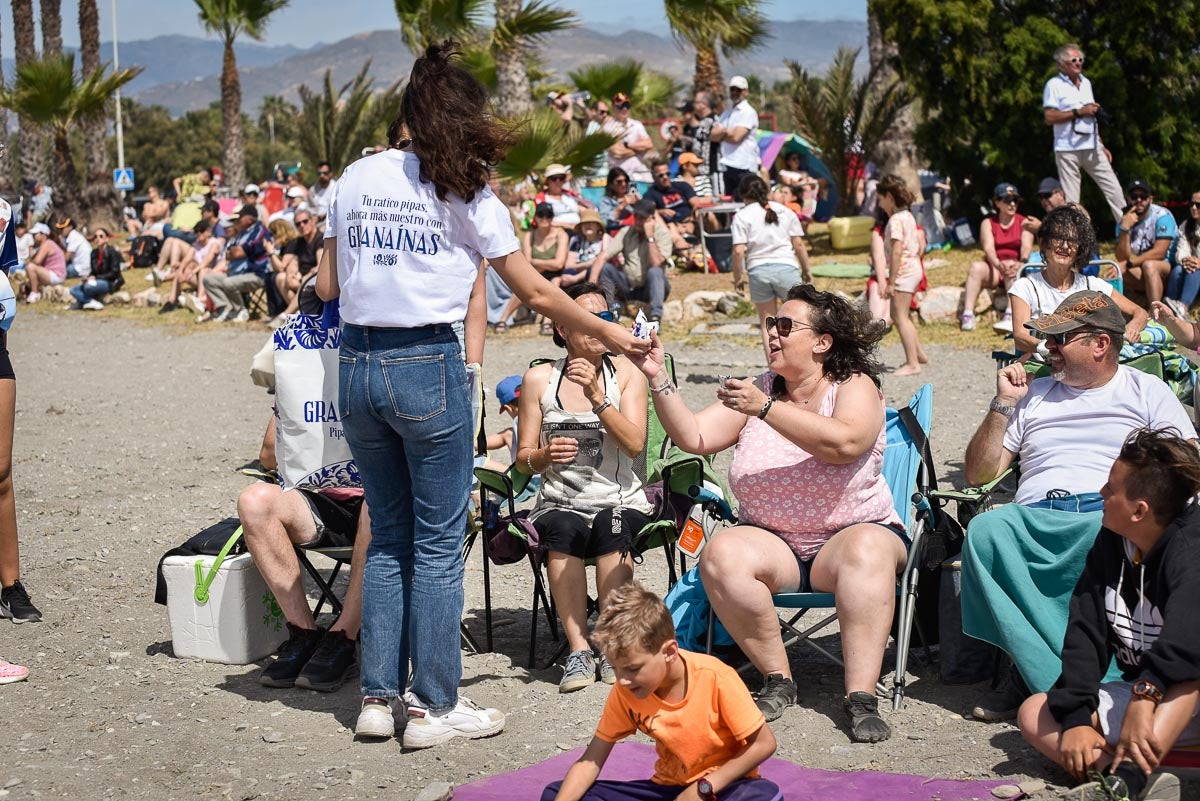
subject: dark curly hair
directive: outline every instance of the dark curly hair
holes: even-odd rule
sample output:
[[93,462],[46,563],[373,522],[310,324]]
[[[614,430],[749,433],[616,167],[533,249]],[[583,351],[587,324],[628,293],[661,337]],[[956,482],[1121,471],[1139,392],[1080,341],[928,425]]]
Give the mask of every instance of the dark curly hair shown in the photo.
[[1130,432],[1117,459],[1131,468],[1127,483],[1127,490],[1132,500],[1146,500],[1157,522],[1164,525],[1179,517],[1200,489],[1200,453],[1192,443],[1180,437],[1175,429],[1154,429],[1144,428]]
[[[823,364],[824,373],[836,381],[844,381],[859,373],[867,375],[879,387],[883,368],[877,357],[877,346],[885,330],[874,323],[868,311],[831,292],[817,290],[813,285],[801,283],[792,287],[787,296],[787,301],[801,301],[811,308],[809,322],[815,335],[829,334],[833,342]],[[785,391],[783,379],[777,375],[772,388],[775,395],[782,395]]]
[[1077,248],[1072,265],[1073,269],[1078,270],[1088,264],[1097,249],[1096,235],[1090,220],[1084,213],[1077,208],[1067,205],[1049,211],[1044,218],[1037,235],[1039,248],[1044,254],[1051,250],[1052,240],[1063,240],[1077,244]]
[[[586,281],[571,285],[563,290],[566,295],[574,301],[583,296],[594,294],[600,296],[604,301],[606,309],[611,307],[612,299],[607,290],[601,285]],[[554,325],[552,334],[554,343],[561,348],[566,348],[566,342],[559,332],[558,327]]]
[[422,56],[416,60],[401,98],[399,112],[387,130],[389,147],[401,148],[401,125],[406,126],[410,137],[412,150],[420,159],[420,180],[434,184],[437,199],[444,201],[452,194],[469,203],[488,182],[491,165],[501,160],[516,140],[515,127],[496,118],[489,110],[489,97],[486,89],[466,70],[454,62],[459,54],[456,43],[448,40],[440,44],[430,45]]

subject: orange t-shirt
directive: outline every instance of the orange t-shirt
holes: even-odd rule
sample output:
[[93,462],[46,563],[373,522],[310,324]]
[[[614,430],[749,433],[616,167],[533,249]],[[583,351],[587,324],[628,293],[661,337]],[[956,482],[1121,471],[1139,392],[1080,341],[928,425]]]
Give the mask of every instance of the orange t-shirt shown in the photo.
[[[652,782],[667,785],[686,786],[723,765],[745,746],[747,739],[766,722],[741,679],[734,670],[714,657],[680,650],[688,676],[686,696],[677,703],[667,702],[652,693],[640,700],[616,683],[611,690],[595,734],[606,742],[615,743],[639,730],[655,740],[658,757]],[[746,777],[757,778],[757,770],[752,770]]]

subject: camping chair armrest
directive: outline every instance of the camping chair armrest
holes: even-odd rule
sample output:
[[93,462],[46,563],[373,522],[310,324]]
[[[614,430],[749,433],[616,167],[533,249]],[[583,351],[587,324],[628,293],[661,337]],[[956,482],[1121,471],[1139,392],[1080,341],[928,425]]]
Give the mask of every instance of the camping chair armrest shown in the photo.
[[474,474],[479,481],[482,489],[492,492],[507,502],[510,516],[515,516],[515,509],[516,499],[527,487],[532,477],[520,471],[514,463],[504,473],[483,467],[474,468]]
[[993,479],[985,484],[958,489],[934,490],[927,494],[938,507],[944,508],[948,501],[955,501],[959,507],[958,519],[964,524],[976,515],[986,505],[990,502],[990,498],[996,487],[1015,470],[1015,465],[1009,467]]

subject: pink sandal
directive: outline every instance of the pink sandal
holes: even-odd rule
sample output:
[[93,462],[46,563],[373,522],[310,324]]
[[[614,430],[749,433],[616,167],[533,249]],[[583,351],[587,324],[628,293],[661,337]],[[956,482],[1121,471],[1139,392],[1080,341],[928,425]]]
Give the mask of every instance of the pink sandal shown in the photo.
[[29,672],[28,668],[0,659],[0,684],[7,684],[22,681],[28,678]]

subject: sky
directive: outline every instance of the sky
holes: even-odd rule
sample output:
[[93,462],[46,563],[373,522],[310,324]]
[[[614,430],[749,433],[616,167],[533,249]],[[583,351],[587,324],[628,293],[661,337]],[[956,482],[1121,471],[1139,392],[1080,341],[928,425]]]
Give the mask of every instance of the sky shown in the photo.
[[[289,6],[270,20],[264,43],[276,45],[290,44],[306,48],[319,42],[330,43],[358,33],[392,27],[397,24],[393,0],[342,0],[338,5],[338,13],[329,13],[329,0],[292,0]],[[181,34],[202,37],[206,35],[197,18],[194,4],[189,0],[115,0],[119,27],[119,42],[146,39],[165,34]],[[577,11],[589,27],[617,30],[636,28],[659,33],[667,32],[662,3],[653,0],[557,0],[561,6]],[[835,4],[824,0],[765,0],[764,7],[769,18],[787,21],[802,19],[866,19],[866,0],[843,0]],[[64,44],[78,46],[77,1],[65,0],[62,4]],[[7,58],[13,58],[11,4],[1,3],[9,8],[0,11],[0,54]],[[101,19],[101,39],[106,42],[112,39],[112,0],[97,0]]]

